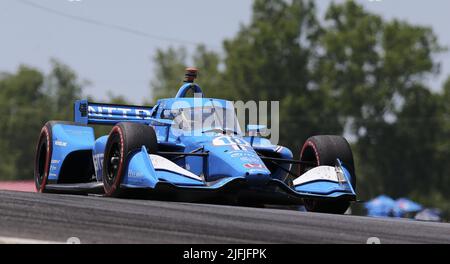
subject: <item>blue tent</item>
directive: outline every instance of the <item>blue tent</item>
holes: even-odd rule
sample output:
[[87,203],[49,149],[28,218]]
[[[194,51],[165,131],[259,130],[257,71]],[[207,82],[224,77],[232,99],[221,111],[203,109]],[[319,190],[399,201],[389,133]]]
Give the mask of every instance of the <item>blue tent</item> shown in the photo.
[[368,212],[368,216],[379,217],[387,217],[392,215],[392,211],[394,208],[396,202],[391,198],[385,195],[381,195],[365,203],[365,208],[366,208]]
[[407,214],[418,212],[422,210],[422,206],[421,205],[410,200],[406,198],[400,198],[395,201],[395,204],[393,210],[393,215],[396,217],[403,217]]

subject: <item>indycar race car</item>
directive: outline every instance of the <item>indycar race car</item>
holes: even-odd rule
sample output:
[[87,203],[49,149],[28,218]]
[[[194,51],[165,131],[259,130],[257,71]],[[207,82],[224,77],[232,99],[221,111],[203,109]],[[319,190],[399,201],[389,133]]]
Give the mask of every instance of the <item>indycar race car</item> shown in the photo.
[[[233,104],[225,100],[205,97],[200,86],[193,82],[197,73],[196,69],[188,69],[183,84],[174,98],[158,100],[154,107],[92,103],[85,100],[76,101],[74,105],[74,121],[48,121],[41,130],[36,150],[34,175],[37,192],[77,194],[93,194],[115,197],[143,196],[150,198],[200,202],[217,202],[256,205],[274,204],[283,205],[304,205],[308,211],[332,213],[344,213],[356,198],[356,178],[352,153],[348,142],[341,136],[314,136],[307,139],[300,151],[300,159],[294,160],[292,151],[285,147],[273,144],[260,134],[264,127],[260,125],[247,125],[247,134],[242,133],[237,121]],[[109,134],[95,139],[94,129],[88,124],[113,126]],[[188,97],[192,92],[196,96]],[[293,170],[294,165],[299,169]]]

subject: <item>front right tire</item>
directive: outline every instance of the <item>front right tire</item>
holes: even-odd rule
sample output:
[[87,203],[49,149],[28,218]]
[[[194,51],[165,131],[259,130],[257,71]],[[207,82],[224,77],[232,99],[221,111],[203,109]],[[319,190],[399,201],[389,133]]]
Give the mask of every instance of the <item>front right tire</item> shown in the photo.
[[[300,154],[300,160],[316,164],[313,166],[299,165],[299,175],[301,175],[311,168],[322,165],[335,166],[336,159],[339,159],[345,166],[348,170],[351,176],[351,181],[350,183],[356,192],[356,179],[353,156],[350,146],[345,137],[330,135],[311,136],[304,144]],[[316,212],[338,214],[344,214],[350,205],[350,202],[346,200],[339,200],[303,199],[304,205],[307,211]]]

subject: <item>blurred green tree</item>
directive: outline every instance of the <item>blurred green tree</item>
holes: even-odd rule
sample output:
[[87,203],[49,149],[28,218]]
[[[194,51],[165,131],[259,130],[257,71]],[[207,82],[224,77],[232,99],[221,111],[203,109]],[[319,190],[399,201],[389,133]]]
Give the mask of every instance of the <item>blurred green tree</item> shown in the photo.
[[152,91],[152,95],[153,101],[161,98],[172,97],[177,93],[178,89],[182,83],[184,70],[185,70],[186,64],[187,51],[183,48],[177,49],[171,47],[167,51],[158,50],[155,56],[154,61],[157,66],[154,79],[151,82]]
[[433,56],[443,50],[430,28],[412,25],[397,20],[385,21],[379,16],[370,13],[351,0],[343,4],[331,4],[326,14],[326,21],[329,25],[325,29],[320,41],[324,52],[320,57],[318,71],[322,77],[319,86],[324,86],[333,91],[339,104],[339,112],[346,117],[348,132],[356,137],[356,154],[359,173],[360,190],[367,198],[383,191],[394,196],[411,194],[412,190],[419,189],[428,192],[431,180],[418,186],[420,180],[427,171],[428,166],[435,162],[436,158],[422,156],[433,150],[433,131],[439,131],[439,123],[436,119],[438,112],[438,96],[425,87],[424,80],[438,72],[439,64],[435,62]]
[[0,160],[0,176],[4,179],[22,179],[29,178],[32,174],[35,142],[41,126],[45,119],[45,115],[49,109],[48,98],[45,94],[43,88],[44,77],[40,72],[35,69],[24,66],[21,66],[16,74],[5,74],[0,80],[0,154],[2,158]]
[[51,59],[50,63],[52,68],[50,73],[47,77],[46,86],[46,92],[52,102],[51,104],[52,108],[53,118],[57,120],[71,120],[73,117],[73,110],[71,106],[75,100],[81,98],[83,87],[87,86],[88,82],[84,81],[80,81],[75,71],[63,63],[55,59]]
[[224,89],[221,81],[222,75],[219,69],[221,60],[219,55],[212,51],[207,50],[205,46],[199,45],[192,56],[192,62],[187,61],[187,51],[183,48],[176,49],[171,47],[164,51],[159,49],[154,59],[155,64],[158,65],[154,78],[151,82],[152,92],[152,102],[148,102],[148,104],[152,104],[161,98],[167,98],[175,96],[183,82],[183,78],[186,66],[192,63],[194,65],[200,69],[198,77],[201,81],[202,87],[205,87],[207,91],[207,96],[211,97],[218,96],[227,96],[222,92],[230,92],[230,89]]
[[3,74],[0,79],[0,156],[0,175],[1,179],[29,179],[33,177],[33,164],[36,141],[42,126],[49,120],[71,120],[73,115],[72,105],[75,99],[79,99],[82,94],[83,83],[79,81],[74,71],[67,66],[56,60],[51,60],[52,69],[48,77],[38,70],[22,65],[15,74]]

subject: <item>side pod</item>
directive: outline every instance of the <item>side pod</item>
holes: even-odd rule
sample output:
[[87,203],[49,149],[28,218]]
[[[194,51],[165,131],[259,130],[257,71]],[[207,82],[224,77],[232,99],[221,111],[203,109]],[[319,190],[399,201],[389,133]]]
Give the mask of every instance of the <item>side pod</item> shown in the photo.
[[[53,150],[48,179],[48,183],[71,183],[82,182],[91,177],[93,172],[92,156],[92,150],[95,138],[93,128],[89,127],[69,124],[64,124],[55,124],[52,128],[52,144]],[[79,166],[79,164],[91,164],[92,166]]]

